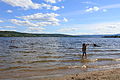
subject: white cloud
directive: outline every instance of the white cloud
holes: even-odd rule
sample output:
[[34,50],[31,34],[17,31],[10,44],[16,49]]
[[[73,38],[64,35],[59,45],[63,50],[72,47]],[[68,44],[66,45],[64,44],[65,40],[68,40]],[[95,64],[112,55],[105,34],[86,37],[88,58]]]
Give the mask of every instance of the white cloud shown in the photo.
[[0,20],[0,23],[3,23],[5,21]]
[[120,8],[120,4],[110,4],[112,5],[107,5],[100,7],[103,9],[109,9],[116,8]]
[[17,28],[14,26],[3,26],[0,28]]
[[70,27],[66,28],[62,28],[56,31],[61,32],[72,32],[77,31],[81,28],[77,27]]
[[41,13],[38,13],[34,14],[25,16],[17,17],[18,18],[22,19],[24,20],[11,19],[10,21],[14,24],[21,26],[32,27],[33,29],[36,28],[34,29],[38,28],[41,28],[47,26],[56,26],[60,25],[60,23],[61,21],[55,17],[59,16],[59,14],[51,13],[47,13],[45,14]]
[[107,12],[107,9],[103,9],[103,12]]
[[45,26],[56,26],[61,25],[57,22],[40,22],[36,23],[37,25],[42,27]]
[[44,13],[46,14],[41,13],[37,13],[35,14],[25,16],[19,17],[17,18],[21,18],[25,20],[35,21],[46,22],[60,22],[60,20],[55,17],[59,16],[59,14],[51,13]]
[[110,23],[105,23],[93,24],[90,26],[92,29],[94,33],[99,34],[115,34],[119,33],[120,29],[119,26],[120,28],[120,22],[108,22]]
[[96,29],[96,33],[101,34],[99,33],[106,34],[115,34],[119,33],[120,29],[119,26],[120,28],[120,22],[110,22],[112,23],[107,23],[95,24],[94,27],[96,26],[95,31]]
[[99,11],[101,9],[99,7],[95,6],[94,7],[86,9],[86,13],[87,12]]
[[64,22],[68,22],[68,19],[64,18],[63,20]]
[[28,21],[23,21],[15,19],[11,19],[10,21],[15,24],[17,25],[24,26],[30,26],[28,27],[32,26],[33,27],[34,26],[35,27],[39,26],[35,24]]
[[69,25],[69,28],[63,28],[57,31],[66,32],[68,34],[72,34],[70,33],[77,35],[87,34],[85,35],[89,34],[87,35],[92,34],[97,34],[95,35],[102,34],[120,34],[120,22],[105,22],[107,23],[103,23],[89,24],[83,24]]
[[5,11],[8,13],[12,13],[14,11],[10,10]]
[[[26,10],[29,9],[43,9],[44,8],[53,10],[58,10],[58,7],[60,10],[60,7],[54,6],[48,4],[42,3],[43,4],[33,3],[32,0],[1,0],[4,2],[14,7],[20,7]],[[56,8],[57,9],[55,9],[55,8]]]
[[39,32],[40,30],[40,33],[43,29],[44,31],[44,28],[38,27],[29,27],[27,31],[32,32],[32,31],[35,32],[33,31],[37,32],[35,31]]
[[54,3],[61,2],[63,0],[44,0],[45,2]]
[[36,34],[41,33],[47,33],[43,30],[45,30],[45,28],[39,27],[29,27],[23,32],[32,33],[36,33],[34,34],[38,33]]
[[64,8],[64,6],[61,6],[61,8]]
[[12,30],[8,29],[10,30],[4,29],[0,29],[0,31],[18,31],[16,30]]
[[56,3],[56,0],[43,0],[50,3]]
[[60,9],[60,7],[55,6],[54,5],[51,9],[55,11]]
[[112,5],[107,5],[98,7],[96,6],[89,8],[84,11],[89,12],[90,12],[102,10],[103,12],[107,12],[107,9],[120,8],[120,4],[110,4]]
[[89,1],[85,1],[87,2],[80,2],[84,4],[96,5],[96,3]]
[[28,8],[37,9],[41,6],[39,4],[35,3],[34,3],[30,0],[1,0],[4,2],[13,6],[21,7],[25,9],[30,9]]

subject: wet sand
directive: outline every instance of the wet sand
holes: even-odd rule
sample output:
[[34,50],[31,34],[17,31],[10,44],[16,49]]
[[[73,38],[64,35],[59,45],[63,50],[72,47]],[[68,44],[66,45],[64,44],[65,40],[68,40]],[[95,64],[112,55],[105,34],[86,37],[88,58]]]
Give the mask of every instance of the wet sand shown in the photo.
[[96,71],[83,73],[77,74],[69,75],[58,77],[45,78],[41,79],[33,79],[36,80],[120,80],[120,67],[119,69],[115,69],[100,71]]

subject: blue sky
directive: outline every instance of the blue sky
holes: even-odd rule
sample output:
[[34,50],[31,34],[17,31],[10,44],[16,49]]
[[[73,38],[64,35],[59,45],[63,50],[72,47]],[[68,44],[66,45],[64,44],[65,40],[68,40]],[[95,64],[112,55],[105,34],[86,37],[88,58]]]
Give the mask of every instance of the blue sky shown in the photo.
[[70,34],[75,35],[102,34],[120,34],[120,14],[120,0],[0,0],[0,30],[3,31],[14,31],[32,33],[51,33]]

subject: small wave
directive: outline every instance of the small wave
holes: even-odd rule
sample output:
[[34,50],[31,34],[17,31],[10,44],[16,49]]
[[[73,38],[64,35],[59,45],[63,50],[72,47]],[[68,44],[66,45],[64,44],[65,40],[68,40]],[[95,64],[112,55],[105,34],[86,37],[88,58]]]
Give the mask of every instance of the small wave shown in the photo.
[[0,71],[12,70],[15,69],[26,68],[30,68],[32,67],[24,66],[18,66],[14,67],[11,67],[0,69]]
[[113,64],[115,65],[111,65],[99,66],[98,68],[106,69],[119,68],[120,68],[120,64]]
[[82,68],[82,66],[61,66],[63,67],[58,67],[50,69],[43,70],[46,71],[51,71],[58,70],[67,69],[78,68]]
[[15,52],[22,53],[35,53],[37,51],[17,51]]
[[37,56],[37,58],[62,58],[66,56],[64,56]]
[[120,61],[120,58],[116,59],[113,60],[117,61]]
[[46,52],[43,54],[54,54],[51,52]]
[[113,54],[107,54],[110,55],[120,55],[120,53],[115,53]]
[[88,51],[95,52],[109,52],[120,51],[120,50],[107,50],[101,49],[103,50],[90,50]]
[[15,46],[9,46],[10,49],[16,48],[20,48],[19,47]]
[[57,62],[57,60],[43,60],[39,61],[29,61],[28,64],[35,63],[40,63],[51,62]]
[[29,64],[34,63],[41,63],[54,62],[83,62],[81,63],[88,62],[94,62],[98,60],[94,59],[72,59],[74,60],[71,59],[69,60],[44,60],[36,61],[32,61],[28,62]]
[[11,62],[14,63],[26,63],[22,61],[13,61],[15,62]]
[[95,60],[98,61],[119,61],[120,59],[118,57],[118,59],[106,58],[99,58]]
[[0,57],[6,57],[8,56],[3,56],[1,55]]
[[82,65],[78,66],[80,65],[76,65],[74,66],[66,66],[58,67],[50,69],[46,69],[45,71],[51,71],[55,70],[68,69],[73,69],[77,68],[81,69],[90,68],[97,68],[98,66],[85,65]]
[[[44,60],[30,61],[25,61],[27,62],[21,61],[16,61],[12,63],[26,63],[30,64],[37,63],[43,63],[56,62],[67,62],[65,63],[70,62],[76,62],[87,63],[101,61],[120,61],[119,57],[118,59],[106,58],[98,58],[96,59],[75,59],[71,60],[73,59],[67,60],[57,60],[59,59],[53,60]],[[56,57],[55,56],[55,58],[56,58]]]
[[8,61],[4,60],[0,60],[0,63],[6,63]]

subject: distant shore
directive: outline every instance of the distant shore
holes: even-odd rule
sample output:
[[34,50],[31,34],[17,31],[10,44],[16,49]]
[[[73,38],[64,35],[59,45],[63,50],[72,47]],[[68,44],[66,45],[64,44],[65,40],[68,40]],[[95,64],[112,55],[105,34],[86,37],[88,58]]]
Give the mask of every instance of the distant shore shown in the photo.
[[115,69],[101,71],[98,71],[88,72],[77,74],[69,75],[58,77],[45,78],[41,79],[33,79],[36,80],[120,80],[120,68]]
[[0,31],[0,37],[74,37],[87,38],[120,38],[120,34],[104,35],[103,34],[101,35],[74,35],[60,34],[55,34],[57,33],[51,34],[45,34],[47,33],[40,34],[26,33],[19,32],[13,31]]

